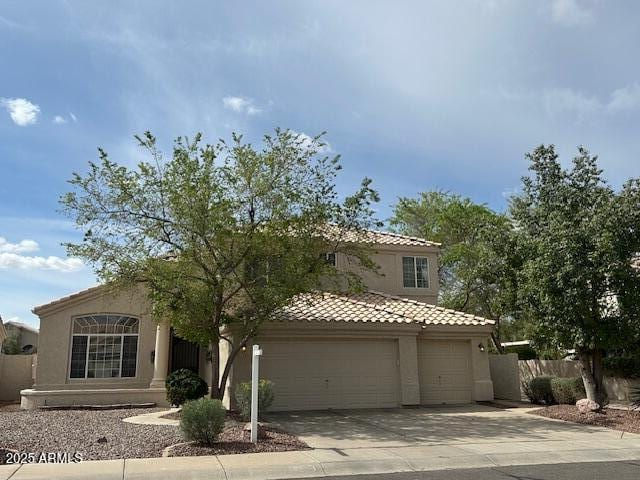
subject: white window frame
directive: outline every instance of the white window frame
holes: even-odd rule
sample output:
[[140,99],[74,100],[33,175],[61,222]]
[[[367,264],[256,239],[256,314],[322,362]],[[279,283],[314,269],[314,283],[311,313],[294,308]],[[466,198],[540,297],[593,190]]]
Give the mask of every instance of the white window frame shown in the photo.
[[[136,316],[124,314],[103,313],[99,314],[90,314],[77,316],[72,318],[71,327],[71,337],[69,353],[69,362],[67,372],[67,376],[70,381],[83,381],[90,380],[107,381],[117,379],[129,380],[137,378],[139,373],[140,343],[140,319]],[[120,337],[120,353],[118,371],[118,377],[88,377],[90,343],[91,337],[102,337]],[[73,333],[74,324],[76,319],[86,317],[96,317],[99,316],[121,316],[136,319],[138,322],[138,333],[123,333],[119,334],[107,333]],[[85,357],[84,377],[71,377],[71,372],[73,349],[73,339],[76,337],[87,337]],[[133,337],[137,337],[136,346],[136,358],[135,375],[131,377],[122,377],[122,368],[124,340],[125,336]]]
[[[327,252],[325,253],[324,254],[324,259],[327,264],[333,266],[333,267],[337,267],[337,254],[334,252]],[[331,258],[333,258],[333,261],[331,261]]]
[[[407,255],[403,255],[401,259],[402,277],[402,282],[403,288],[408,289],[430,289],[430,263],[428,257],[423,256]],[[413,261],[413,266],[414,286],[405,286],[404,281],[404,258],[411,258]],[[417,259],[421,259],[425,260],[426,264],[426,269],[427,273],[426,278],[426,284],[424,287],[418,286],[418,282]]]

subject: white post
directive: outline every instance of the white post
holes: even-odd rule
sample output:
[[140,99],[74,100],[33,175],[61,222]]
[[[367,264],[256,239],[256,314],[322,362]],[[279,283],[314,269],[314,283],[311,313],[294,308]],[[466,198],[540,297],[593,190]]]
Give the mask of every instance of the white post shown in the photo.
[[150,387],[160,387],[164,388],[167,375],[169,355],[170,337],[170,326],[165,320],[157,325],[155,346],[154,369],[153,377],[150,384]]
[[258,400],[259,378],[259,358],[262,354],[262,351],[258,345],[253,345],[252,356],[252,387],[251,394],[252,392],[251,401],[251,439],[250,437],[252,443],[257,443],[258,435]]

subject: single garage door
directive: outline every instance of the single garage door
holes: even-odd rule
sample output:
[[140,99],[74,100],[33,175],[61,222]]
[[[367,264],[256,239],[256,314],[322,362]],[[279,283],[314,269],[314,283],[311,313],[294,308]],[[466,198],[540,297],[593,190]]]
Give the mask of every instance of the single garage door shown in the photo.
[[394,340],[335,340],[297,339],[289,341],[264,341],[260,344],[264,352],[260,365],[260,377],[271,380],[275,383],[275,399],[271,410],[294,410],[395,407],[399,405],[400,389],[397,344]]
[[421,340],[418,346],[421,404],[458,404],[471,402],[471,376],[470,345],[467,341],[431,340]]

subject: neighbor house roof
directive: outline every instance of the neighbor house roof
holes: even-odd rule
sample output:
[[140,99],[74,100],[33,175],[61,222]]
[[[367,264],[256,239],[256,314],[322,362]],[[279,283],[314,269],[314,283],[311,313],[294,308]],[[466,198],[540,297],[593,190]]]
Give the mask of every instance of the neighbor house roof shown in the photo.
[[4,325],[28,331],[35,333],[39,333],[39,330],[27,324],[21,322],[13,321],[7,321]]
[[380,245],[407,246],[417,246],[440,247],[440,243],[427,240],[422,238],[404,235],[396,233],[369,229],[365,230],[340,230],[336,225],[329,225],[323,233],[330,238],[335,235],[342,241],[357,243],[364,243]]
[[346,294],[322,293],[302,295],[285,308],[280,317],[282,320],[301,321],[401,323],[423,325],[444,325],[477,326],[494,325],[494,321],[481,317],[421,302],[374,291],[369,291],[364,293],[354,294]]

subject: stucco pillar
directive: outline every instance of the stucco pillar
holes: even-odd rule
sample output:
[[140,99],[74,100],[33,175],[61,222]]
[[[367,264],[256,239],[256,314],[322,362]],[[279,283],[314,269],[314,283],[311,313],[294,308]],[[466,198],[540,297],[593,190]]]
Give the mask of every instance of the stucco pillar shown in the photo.
[[472,391],[473,401],[490,401],[494,399],[493,384],[491,379],[488,354],[487,338],[471,338],[471,353],[473,380],[473,387]]
[[154,370],[153,378],[150,384],[150,387],[164,387],[168,371],[169,352],[170,342],[170,328],[168,322],[162,322],[157,325],[155,347]]
[[417,336],[403,336],[398,338],[399,346],[399,361],[401,389],[401,405],[420,405],[420,391],[418,367]]

